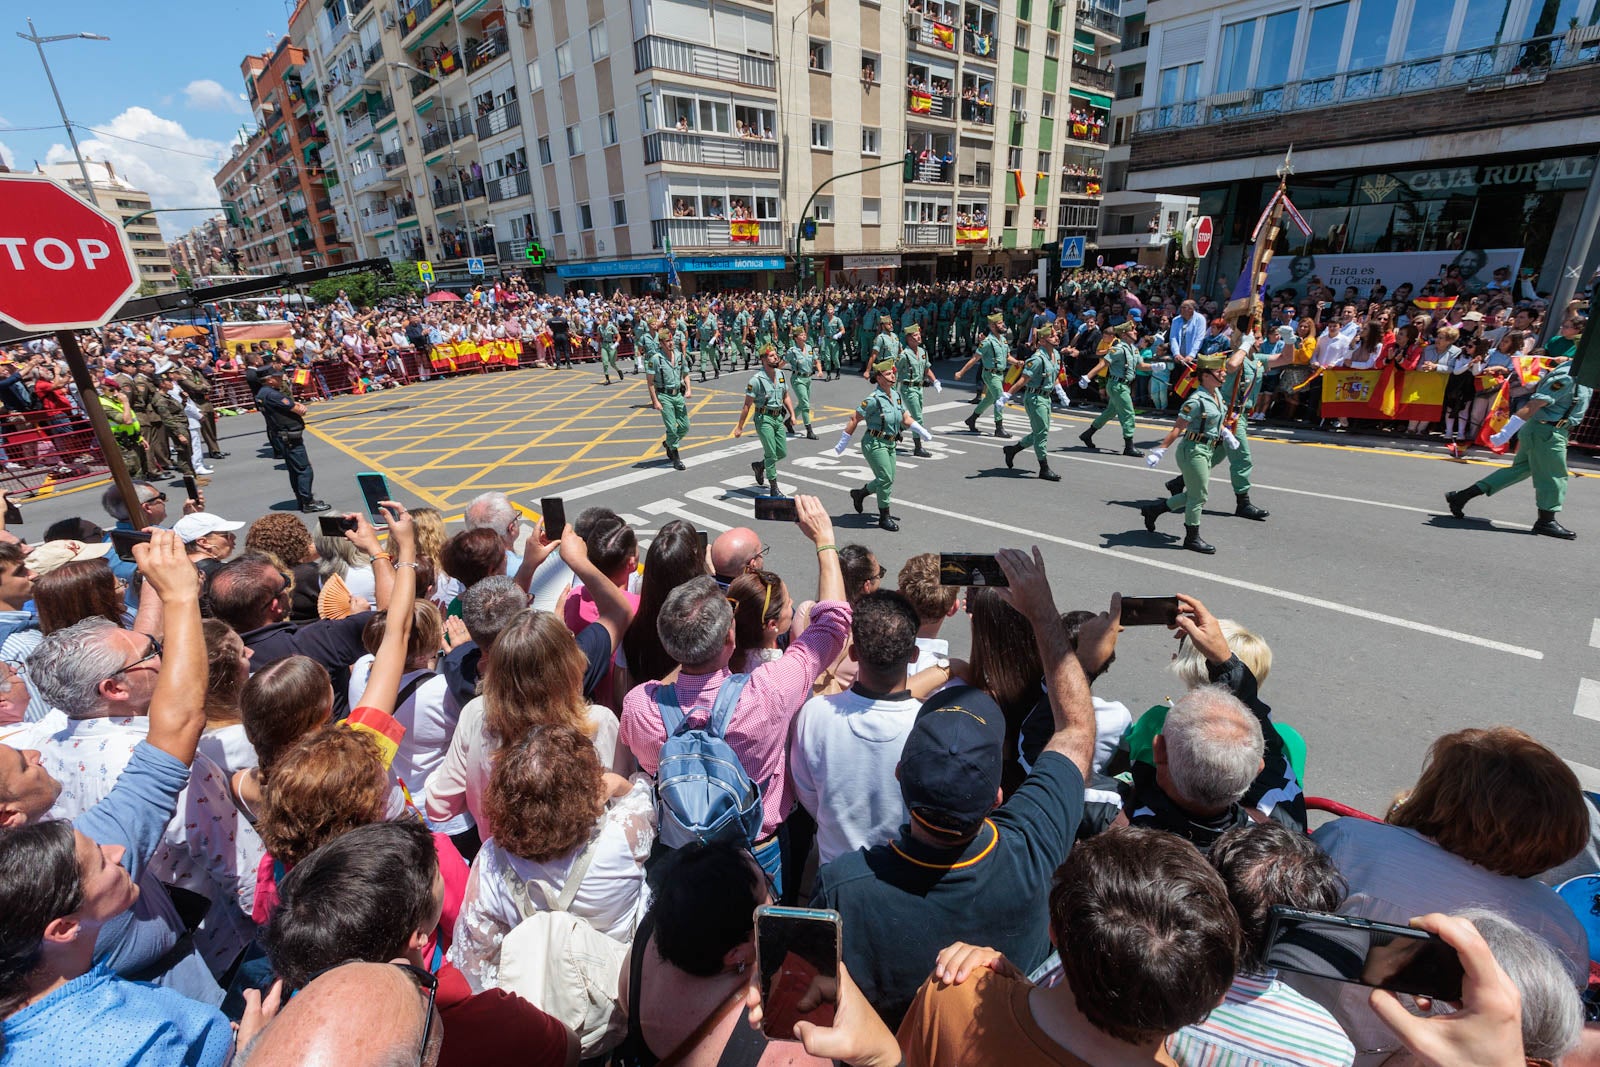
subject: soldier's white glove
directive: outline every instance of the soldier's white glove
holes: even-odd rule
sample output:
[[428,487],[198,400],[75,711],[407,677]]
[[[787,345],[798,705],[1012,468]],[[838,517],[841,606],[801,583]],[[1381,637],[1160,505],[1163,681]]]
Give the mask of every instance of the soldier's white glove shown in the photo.
[[1086,375],[1081,377],[1078,381],[1080,388],[1087,389],[1091,388],[1091,378]]
[[1146,461],[1147,467],[1155,468],[1164,456],[1166,451],[1166,447],[1158,447],[1150,450],[1146,453]]
[[846,449],[851,439],[851,434],[842,430],[838,441],[832,451],[837,456],[842,455]]
[[1225,427],[1221,428],[1221,436],[1226,443],[1229,450],[1237,450],[1240,446],[1239,440],[1233,432]]
[[926,442],[930,442],[933,438],[933,434],[928,430],[919,422],[913,421],[910,426],[912,433],[918,438]]
[[936,376],[931,384],[936,394],[942,393],[942,387],[940,381]]
[[1062,406],[1070,408],[1070,400],[1066,392],[1058,382],[1054,387],[1054,394],[1059,400]]
[[1497,447],[1503,446],[1514,436],[1526,422],[1522,418],[1512,415],[1503,428],[1490,437],[1491,444]]
[[1010,392],[1002,392],[998,404],[1002,407],[1012,402],[1012,398]]

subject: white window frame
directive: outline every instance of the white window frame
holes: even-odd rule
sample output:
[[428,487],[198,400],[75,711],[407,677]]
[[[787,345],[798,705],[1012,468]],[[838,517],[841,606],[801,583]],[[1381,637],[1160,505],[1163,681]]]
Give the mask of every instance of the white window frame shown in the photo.
[[[814,73],[831,73],[833,68],[833,60],[830,42],[813,38],[808,40],[808,70]],[[818,57],[820,61],[815,65],[810,61],[814,55]]]
[[536,92],[542,90],[543,86],[543,81],[542,66],[539,60],[535,59],[527,64],[529,78],[530,90]]
[[600,115],[600,120],[601,143],[603,147],[616,146],[618,139],[615,111],[608,111]]
[[568,152],[569,158],[577,157],[583,153],[583,141],[581,131],[581,123],[566,126],[565,131],[566,145]]
[[553,164],[553,158],[550,137],[548,136],[542,136],[537,139],[537,149],[538,157],[542,166]]
[[557,45],[555,49],[556,66],[559,78],[564,78],[572,74],[571,46],[569,41]]
[[1025,51],[1029,50],[1029,25],[1019,20],[1016,29],[1014,45],[1016,50]]
[[592,212],[588,202],[581,202],[578,204],[580,232],[586,232],[594,229]]
[[881,224],[882,206],[881,197],[864,197],[861,202],[861,222],[863,226],[871,225],[876,226]]
[[626,202],[625,198],[614,198],[611,202],[613,226],[623,226],[627,225],[627,219]]
[[609,49],[608,34],[605,22],[601,21],[591,25],[588,30],[589,46],[592,61],[597,62],[609,55]]
[[834,218],[834,201],[831,195],[816,197],[813,202],[812,215],[818,224],[832,225]]
[[832,151],[834,146],[833,125],[831,121],[821,120],[811,120],[811,146],[813,150]]
[[881,155],[882,132],[880,127],[872,127],[862,126],[862,143],[861,152],[863,156],[877,157]]
[[552,235],[560,235],[564,233],[562,226],[561,211],[553,207],[550,211]]

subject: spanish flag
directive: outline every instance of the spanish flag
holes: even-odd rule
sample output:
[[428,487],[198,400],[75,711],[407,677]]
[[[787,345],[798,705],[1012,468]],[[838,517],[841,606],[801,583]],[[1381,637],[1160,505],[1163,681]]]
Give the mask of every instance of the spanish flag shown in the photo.
[[760,229],[758,220],[734,220],[729,223],[730,239],[736,242],[755,243],[759,240]]
[[1412,303],[1419,308],[1429,311],[1436,311],[1447,310],[1453,307],[1457,301],[1457,297],[1453,295],[1439,295],[1435,296],[1419,296],[1413,297]]
[[953,27],[933,21],[932,28],[933,35],[938,44],[949,50],[955,50],[955,39]]
[[1398,405],[1398,377],[1401,371],[1394,363],[1384,365],[1374,389],[1373,402],[1385,418],[1395,418]]
[[987,226],[980,227],[972,226],[962,227],[958,226],[956,232],[956,238],[958,242],[987,242],[989,235],[989,230]]
[[1491,437],[1502,429],[1512,415],[1509,402],[1510,379],[1505,379],[1495,396],[1488,414],[1479,430],[1476,443],[1498,454],[1503,454],[1509,447],[1509,442],[1498,446],[1491,443]]
[[1019,200],[1026,196],[1022,171],[1018,169],[1012,171],[1015,192]]
[[305,386],[309,384],[311,379],[311,375],[309,369],[303,368],[295,370],[292,381],[295,386]]
[[909,95],[909,101],[908,108],[911,113],[924,114],[931,112],[932,99],[931,94],[917,90],[912,90]]
[[350,729],[364,732],[375,741],[383,758],[385,770],[392,765],[400,740],[404,738],[405,728],[393,716],[374,707],[363,706],[353,710],[344,722]]
[[1550,361],[1544,357],[1536,356],[1515,356],[1512,360],[1515,371],[1523,384],[1531,384],[1544,376],[1550,368]]
[[1178,397],[1185,398],[1197,385],[1196,364],[1188,364],[1185,368],[1183,373],[1173,389]]

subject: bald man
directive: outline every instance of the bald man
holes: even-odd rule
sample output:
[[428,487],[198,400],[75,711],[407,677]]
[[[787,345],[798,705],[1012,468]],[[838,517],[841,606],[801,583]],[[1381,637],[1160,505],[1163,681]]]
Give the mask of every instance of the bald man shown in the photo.
[[430,1010],[428,992],[408,970],[391,963],[349,963],[323,973],[297,993],[235,1061],[244,1067],[391,1067],[395,1064],[420,1062],[425,1067],[437,1064],[444,1028],[436,1013]]
[[716,580],[724,589],[751,565],[761,566],[764,561],[764,547],[758,534],[752,529],[741,527],[731,529],[718,536],[711,545],[711,563]]

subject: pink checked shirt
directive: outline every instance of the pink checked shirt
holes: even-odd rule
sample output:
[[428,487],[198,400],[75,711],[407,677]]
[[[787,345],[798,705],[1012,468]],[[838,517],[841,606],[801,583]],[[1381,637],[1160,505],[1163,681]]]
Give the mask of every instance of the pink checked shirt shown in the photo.
[[[786,749],[792,721],[811,694],[812,685],[821,672],[838,657],[850,635],[851,613],[848,603],[827,600],[813,607],[810,624],[781,657],[754,668],[728,725],[726,738],[747,774],[763,789],[763,837],[775,832],[796,802],[788,773]],[[654,699],[660,683],[652,681],[636,686],[624,698],[619,740],[630,748],[642,769],[653,775],[657,772],[659,752],[666,739],[665,727]],[[731,674],[726,668],[707,675],[680,674],[677,684],[678,700],[688,719],[697,724],[705,723],[720,686]]]

